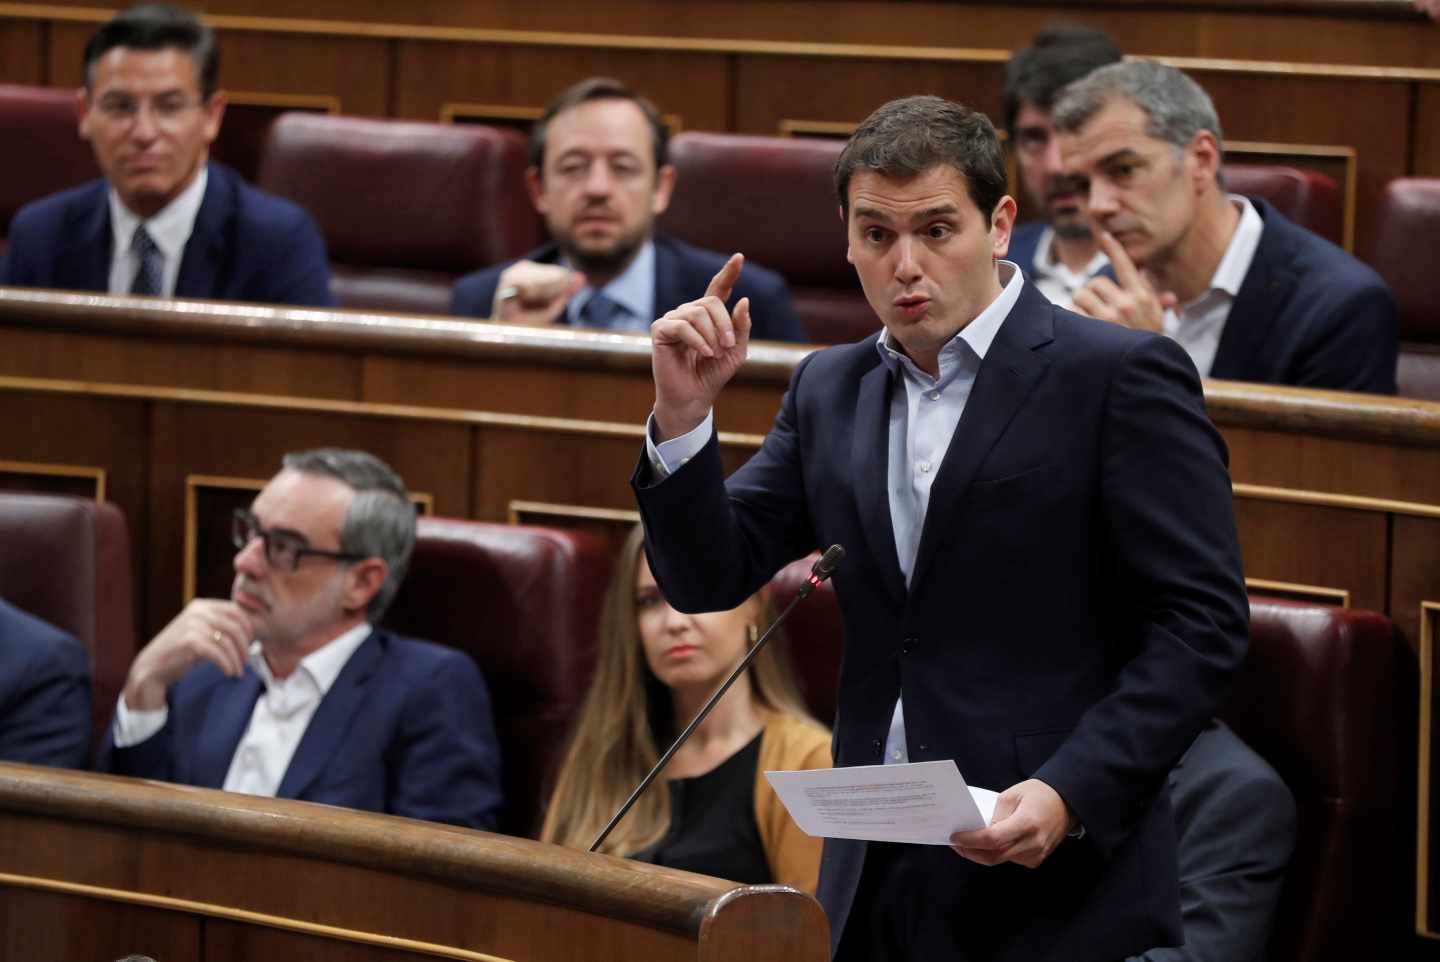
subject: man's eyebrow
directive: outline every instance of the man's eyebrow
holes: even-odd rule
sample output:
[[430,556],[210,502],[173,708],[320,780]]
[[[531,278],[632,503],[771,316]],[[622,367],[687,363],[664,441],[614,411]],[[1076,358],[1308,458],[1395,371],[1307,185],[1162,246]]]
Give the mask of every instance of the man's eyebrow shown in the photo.
[[1140,161],[1144,159],[1138,152],[1131,148],[1126,147],[1105,156],[1099,160],[1097,166],[1104,167],[1123,161]]
[[[953,204],[947,203],[921,210],[910,216],[911,223],[927,221],[938,217],[953,216],[959,213],[959,208]],[[883,221],[892,220],[891,213],[876,208],[865,206],[856,206],[853,211],[854,217]]]

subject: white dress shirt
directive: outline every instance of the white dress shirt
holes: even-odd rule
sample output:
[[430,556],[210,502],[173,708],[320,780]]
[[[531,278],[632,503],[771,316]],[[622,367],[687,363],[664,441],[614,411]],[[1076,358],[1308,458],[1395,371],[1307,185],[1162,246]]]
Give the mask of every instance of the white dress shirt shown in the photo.
[[[939,353],[939,378],[929,376],[897,348],[888,331],[882,331],[875,343],[883,361],[905,389],[892,392],[888,437],[888,499],[898,561],[908,586],[912,575],[933,484],[965,408],[983,359],[1005,319],[1009,316],[1023,289],[1023,274],[1012,262],[1000,261],[998,274],[1003,287],[999,296],[945,345]],[[663,479],[696,454],[708,440],[713,428],[713,410],[698,427],[686,434],[656,445],[653,439],[653,412],[646,433],[647,456],[658,478]],[[885,765],[908,762],[902,692],[895,705],[883,755]]]
[[1073,271],[1054,255],[1055,231],[1047,226],[1042,232],[1036,247],[1031,273],[1035,285],[1054,305],[1073,311],[1073,295],[1110,264],[1105,254],[1098,249],[1081,271]]
[[[628,267],[599,291],[622,309],[610,323],[609,330],[646,333],[655,318],[654,305],[657,263],[654,240],[646,240]],[[588,285],[571,298],[566,307],[566,316],[569,323],[575,326],[587,326],[588,322],[582,313],[590,300],[598,292]],[[573,268],[567,261],[566,266]]]
[[1240,210],[1240,219],[1223,256],[1212,277],[1208,291],[1176,310],[1166,310],[1162,330],[1185,349],[1202,377],[1208,377],[1232,306],[1254,258],[1263,230],[1263,220],[1247,198],[1233,194],[1228,197]]
[[181,260],[203,200],[208,178],[208,169],[203,163],[193,181],[173,200],[154,216],[143,221],[126,207],[113,188],[108,192],[112,229],[112,252],[108,289],[110,294],[129,294],[140,265],[138,258],[131,249],[134,232],[142,223],[163,256],[161,296],[174,297]]
[[[260,678],[264,688],[253,709],[247,729],[237,745],[223,785],[224,790],[273,797],[316,709],[356,650],[371,634],[373,626],[365,622],[343,633],[303,659],[287,678],[275,679],[263,655],[260,641],[251,642],[247,664]],[[115,747],[124,748],[138,744],[159,733],[168,719],[168,707],[145,712],[128,709],[122,693],[118,701],[113,732]]]

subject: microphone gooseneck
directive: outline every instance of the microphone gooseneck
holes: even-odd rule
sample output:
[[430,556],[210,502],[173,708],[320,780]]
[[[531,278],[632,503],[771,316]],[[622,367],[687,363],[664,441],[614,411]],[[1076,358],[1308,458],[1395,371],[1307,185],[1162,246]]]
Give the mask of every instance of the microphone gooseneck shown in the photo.
[[811,594],[815,587],[830,577],[844,557],[845,551],[838,543],[828,548],[812,567],[810,574],[793,599],[757,640],[737,666],[702,707],[695,717],[674,741],[599,834],[589,848],[590,853],[596,852],[610,834],[668,763],[676,752],[687,740],[762,649],[775,629],[785,621],[796,606]]

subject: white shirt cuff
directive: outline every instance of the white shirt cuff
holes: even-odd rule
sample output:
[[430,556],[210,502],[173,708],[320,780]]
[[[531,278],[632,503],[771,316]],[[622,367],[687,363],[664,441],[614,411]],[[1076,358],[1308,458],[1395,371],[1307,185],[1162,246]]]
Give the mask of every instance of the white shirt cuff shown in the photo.
[[658,480],[663,480],[701,451],[713,432],[713,408],[699,425],[684,435],[656,444],[653,410],[647,421],[645,436],[647,457]]
[[146,741],[163,729],[168,719],[168,707],[151,710],[135,710],[127,709],[123,693],[118,697],[113,727],[113,739],[115,747],[120,748],[132,747]]

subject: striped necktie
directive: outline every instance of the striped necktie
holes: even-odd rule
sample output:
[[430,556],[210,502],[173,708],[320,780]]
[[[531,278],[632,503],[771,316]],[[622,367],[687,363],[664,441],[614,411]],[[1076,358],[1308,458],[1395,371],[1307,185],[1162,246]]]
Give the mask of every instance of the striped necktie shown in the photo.
[[150,295],[160,295],[162,290],[164,256],[142,223],[136,230],[132,239],[131,249],[140,263],[131,287],[131,294]]
[[584,324],[589,327],[610,329],[615,326],[616,322],[624,318],[625,310],[620,304],[598,291],[586,302],[581,311],[581,318]]

